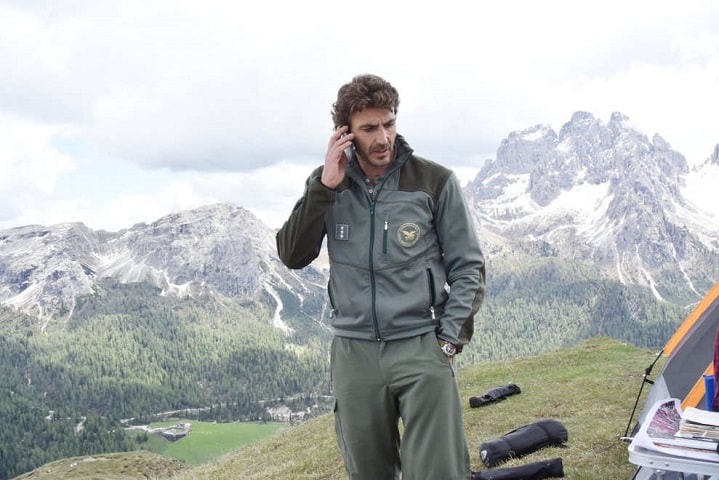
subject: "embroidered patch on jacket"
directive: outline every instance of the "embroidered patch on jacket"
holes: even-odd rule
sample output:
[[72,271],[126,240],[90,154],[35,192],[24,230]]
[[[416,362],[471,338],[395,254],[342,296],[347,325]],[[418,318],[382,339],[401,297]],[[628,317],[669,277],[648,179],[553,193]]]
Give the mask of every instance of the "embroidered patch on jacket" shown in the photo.
[[349,239],[349,225],[347,224],[336,224],[335,227],[335,239],[338,240],[348,241]]
[[421,234],[419,226],[413,223],[404,223],[398,228],[397,233],[397,237],[398,241],[402,246],[406,247],[410,247],[417,243]]

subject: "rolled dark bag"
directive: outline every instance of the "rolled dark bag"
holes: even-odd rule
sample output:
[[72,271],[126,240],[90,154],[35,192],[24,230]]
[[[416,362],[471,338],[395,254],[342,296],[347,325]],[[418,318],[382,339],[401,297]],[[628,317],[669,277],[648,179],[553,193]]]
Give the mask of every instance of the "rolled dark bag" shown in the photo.
[[515,467],[503,468],[487,470],[479,472],[472,472],[471,480],[538,480],[550,478],[560,478],[564,477],[562,458],[554,458],[547,460],[541,461]]
[[482,443],[480,447],[480,456],[485,465],[491,468],[511,458],[518,458],[548,446],[558,446],[568,441],[568,433],[564,425],[554,419],[544,419],[518,428],[498,438]]
[[510,383],[506,385],[494,388],[490,390],[482,396],[474,396],[469,398],[469,403],[471,408],[476,408],[505,399],[508,396],[521,393],[521,389],[516,384]]

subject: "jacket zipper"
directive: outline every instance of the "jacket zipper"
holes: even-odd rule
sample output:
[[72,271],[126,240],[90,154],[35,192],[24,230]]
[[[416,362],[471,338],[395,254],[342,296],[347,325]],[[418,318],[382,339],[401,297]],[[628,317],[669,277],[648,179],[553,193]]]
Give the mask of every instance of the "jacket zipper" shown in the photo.
[[[376,286],[374,264],[374,248],[376,209],[377,199],[386,181],[386,177],[379,186],[375,189],[374,195],[370,195],[370,231],[369,262],[370,283],[371,295],[371,310],[373,325],[376,341],[382,341],[378,323],[376,305]],[[385,238],[388,227],[388,222],[385,220]]]
[[388,237],[388,233],[389,221],[388,217],[385,217],[383,235],[383,254],[387,256]]
[[436,320],[436,315],[434,305],[436,297],[436,293],[434,288],[434,284],[432,271],[428,268],[426,271],[427,274],[428,288],[430,298],[429,307],[429,312],[430,310],[432,320]]

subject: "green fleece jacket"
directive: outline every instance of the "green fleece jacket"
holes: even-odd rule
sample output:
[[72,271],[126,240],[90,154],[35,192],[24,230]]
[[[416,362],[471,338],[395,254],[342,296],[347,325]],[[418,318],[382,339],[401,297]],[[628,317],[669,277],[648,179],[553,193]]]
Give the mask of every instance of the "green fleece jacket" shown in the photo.
[[329,297],[331,305],[331,323],[337,336],[380,341],[402,339],[434,331],[438,337],[462,348],[472,338],[475,316],[484,297],[485,283],[485,262],[459,182],[451,170],[415,155],[402,136],[396,135],[395,159],[383,176],[372,182],[365,177],[356,161],[349,162],[344,182],[335,190],[327,188],[320,182],[322,167],[317,168],[307,179],[304,193],[276,237],[279,256],[285,265],[293,269],[304,268],[319,255],[325,236],[330,262]]

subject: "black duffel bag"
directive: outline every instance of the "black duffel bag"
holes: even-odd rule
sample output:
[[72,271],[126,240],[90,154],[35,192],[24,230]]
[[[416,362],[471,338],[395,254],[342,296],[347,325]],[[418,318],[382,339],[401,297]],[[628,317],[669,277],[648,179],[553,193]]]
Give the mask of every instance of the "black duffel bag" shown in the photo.
[[480,447],[480,457],[486,466],[491,468],[511,458],[518,458],[548,446],[558,446],[568,441],[568,433],[564,425],[554,419],[544,419],[518,428],[498,438],[482,443]]
[[516,384],[510,383],[506,385],[494,388],[490,390],[482,396],[474,396],[469,398],[469,403],[471,408],[475,408],[487,405],[504,399],[508,396],[521,393],[521,389]]
[[562,458],[554,458],[547,460],[541,461],[515,467],[502,468],[487,470],[479,472],[472,472],[471,480],[537,480],[553,478],[560,478],[564,477]]

